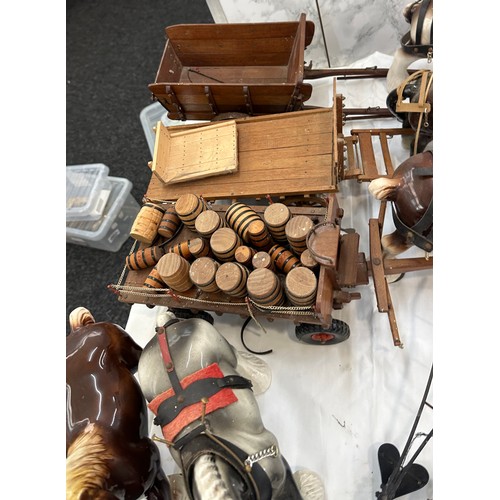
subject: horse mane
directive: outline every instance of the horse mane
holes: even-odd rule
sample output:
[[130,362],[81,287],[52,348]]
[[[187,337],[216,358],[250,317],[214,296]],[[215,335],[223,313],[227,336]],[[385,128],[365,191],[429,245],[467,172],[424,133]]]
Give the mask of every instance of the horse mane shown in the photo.
[[66,462],[66,495],[67,500],[81,500],[87,498],[100,499],[115,499],[116,497],[105,490],[104,486],[109,473],[108,461],[112,460],[113,456],[108,450],[105,444],[101,429],[94,424],[89,424],[70,446],[68,450]]

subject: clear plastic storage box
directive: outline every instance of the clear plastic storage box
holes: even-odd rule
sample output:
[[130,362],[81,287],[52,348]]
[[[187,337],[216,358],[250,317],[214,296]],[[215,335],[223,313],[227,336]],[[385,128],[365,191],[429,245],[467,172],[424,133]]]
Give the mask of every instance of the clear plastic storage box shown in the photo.
[[131,228],[140,210],[140,206],[130,193],[133,185],[128,179],[108,176],[109,190],[108,197],[101,216],[98,220],[76,221],[66,221],[66,241],[75,244],[113,252],[117,252],[129,237]]
[[110,190],[110,184],[108,176],[109,168],[103,164],[88,164],[84,165],[75,165],[66,167],[66,221],[97,220],[101,218]]

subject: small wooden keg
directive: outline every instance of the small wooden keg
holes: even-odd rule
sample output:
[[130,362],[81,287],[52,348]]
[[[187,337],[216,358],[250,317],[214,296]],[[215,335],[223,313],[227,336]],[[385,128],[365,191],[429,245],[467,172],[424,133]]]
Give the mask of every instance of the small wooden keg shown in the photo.
[[245,245],[240,245],[236,250],[234,256],[235,261],[248,267],[252,265],[252,259],[257,251],[253,248]]
[[146,203],[141,208],[135,219],[130,232],[130,236],[136,240],[146,244],[147,245],[151,245],[158,233],[158,228],[165,212],[164,208],[158,205],[151,203]]
[[260,268],[251,272],[247,280],[247,291],[250,298],[259,305],[266,306],[278,306],[283,304],[285,297],[283,293],[281,282],[278,276],[271,270],[264,268]]
[[201,237],[209,239],[216,230],[226,226],[225,220],[223,218],[219,213],[213,210],[205,210],[198,215],[195,221],[195,230]]
[[189,290],[193,285],[193,284],[189,276],[189,262],[181,256],[173,252],[171,253],[166,253],[159,261],[156,266],[159,274],[161,278],[168,286],[174,290],[181,292]]
[[177,214],[174,206],[170,204],[166,209],[158,228],[158,234],[167,239],[168,240],[172,238],[177,232],[182,224],[181,220]]
[[307,268],[308,268],[314,271],[318,269],[319,265],[319,264],[314,258],[308,248],[301,253],[300,258],[301,264]]
[[191,254],[194,258],[206,257],[211,255],[211,251],[209,242],[202,238],[194,238],[188,241],[188,247]]
[[279,243],[286,243],[287,241],[285,230],[286,225],[291,218],[292,215],[289,209],[285,204],[279,203],[271,203],[265,210],[263,216],[264,220],[273,239]]
[[189,247],[190,240],[184,240],[173,245],[169,246],[167,252],[170,253],[175,253],[181,256],[185,259],[189,261],[195,258],[192,254]]
[[252,259],[252,264],[253,268],[257,269],[262,268],[271,269],[269,270],[275,271],[275,267],[270,255],[268,252],[260,251],[256,252]]
[[220,265],[217,261],[209,257],[202,257],[195,260],[191,265],[189,271],[189,275],[192,282],[201,290],[205,292],[215,292],[219,291],[216,281],[216,273]]
[[232,297],[245,297],[247,293],[246,286],[249,273],[249,269],[237,262],[226,262],[221,264],[216,273],[216,283],[220,290]]
[[272,238],[270,234],[266,225],[262,219],[252,221],[248,227],[247,235],[249,244],[258,250],[264,250],[266,251],[275,243]]
[[196,219],[201,213],[207,209],[206,202],[202,198],[190,193],[180,195],[175,204],[175,209],[177,214],[183,223],[192,230],[196,232],[195,225]]
[[286,274],[295,267],[302,266],[298,258],[288,250],[283,247],[279,245],[275,245],[268,251],[271,259],[278,270]]
[[143,287],[149,288],[152,289],[156,289],[167,288],[166,284],[162,279],[160,275],[156,266],[150,271],[150,272],[148,276],[144,282]]
[[285,280],[285,293],[291,303],[296,306],[303,306],[305,307],[313,305],[315,302],[317,290],[317,279],[313,271],[305,267],[296,267],[287,274]]
[[148,247],[128,255],[126,258],[126,267],[130,270],[135,270],[144,269],[155,266],[159,259],[164,255],[165,251],[163,247],[157,246]]
[[210,238],[210,247],[215,258],[223,262],[228,262],[234,260],[234,257],[236,249],[243,244],[242,240],[234,230],[228,227],[217,229]]
[[314,224],[311,218],[305,215],[296,215],[290,219],[286,225],[285,230],[286,236],[289,243],[290,247],[295,254],[300,255],[303,251],[307,249],[306,240],[308,234],[314,226]]
[[249,206],[239,202],[234,203],[226,209],[225,219],[229,227],[233,229],[246,243],[249,243],[248,230],[249,227],[252,222],[261,220],[260,216]]

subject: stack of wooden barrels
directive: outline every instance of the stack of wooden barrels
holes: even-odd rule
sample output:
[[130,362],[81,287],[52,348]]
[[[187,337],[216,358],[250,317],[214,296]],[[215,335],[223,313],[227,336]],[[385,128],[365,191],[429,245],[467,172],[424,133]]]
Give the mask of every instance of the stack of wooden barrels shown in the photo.
[[[255,304],[262,306],[291,306],[310,307],[315,305],[319,267],[307,247],[306,240],[316,221],[307,215],[293,214],[285,203],[271,203],[259,214],[250,206],[241,202],[233,202],[224,212],[214,210],[202,197],[194,194],[184,194],[174,203],[162,205],[148,203],[143,206],[132,227],[130,235],[142,244],[143,248],[127,257],[126,265],[129,270],[151,269],[143,286],[154,290],[167,288],[180,293],[196,288],[207,294],[221,294],[239,300],[249,297]],[[176,237],[183,225],[189,229],[185,238]]]

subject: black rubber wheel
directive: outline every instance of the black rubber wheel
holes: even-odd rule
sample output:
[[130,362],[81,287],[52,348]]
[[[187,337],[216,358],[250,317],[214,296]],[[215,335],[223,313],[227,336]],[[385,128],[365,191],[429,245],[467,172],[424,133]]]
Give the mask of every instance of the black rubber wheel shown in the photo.
[[308,324],[302,323],[296,326],[296,336],[299,341],[309,344],[320,345],[329,345],[341,343],[349,338],[350,334],[350,329],[347,323],[336,319],[332,319],[332,324],[328,327],[323,327],[320,325]]
[[205,311],[201,310],[195,312],[188,309],[176,308],[168,308],[178,319],[186,319],[195,318],[202,319],[208,322],[213,325],[214,323],[214,318],[210,314]]

